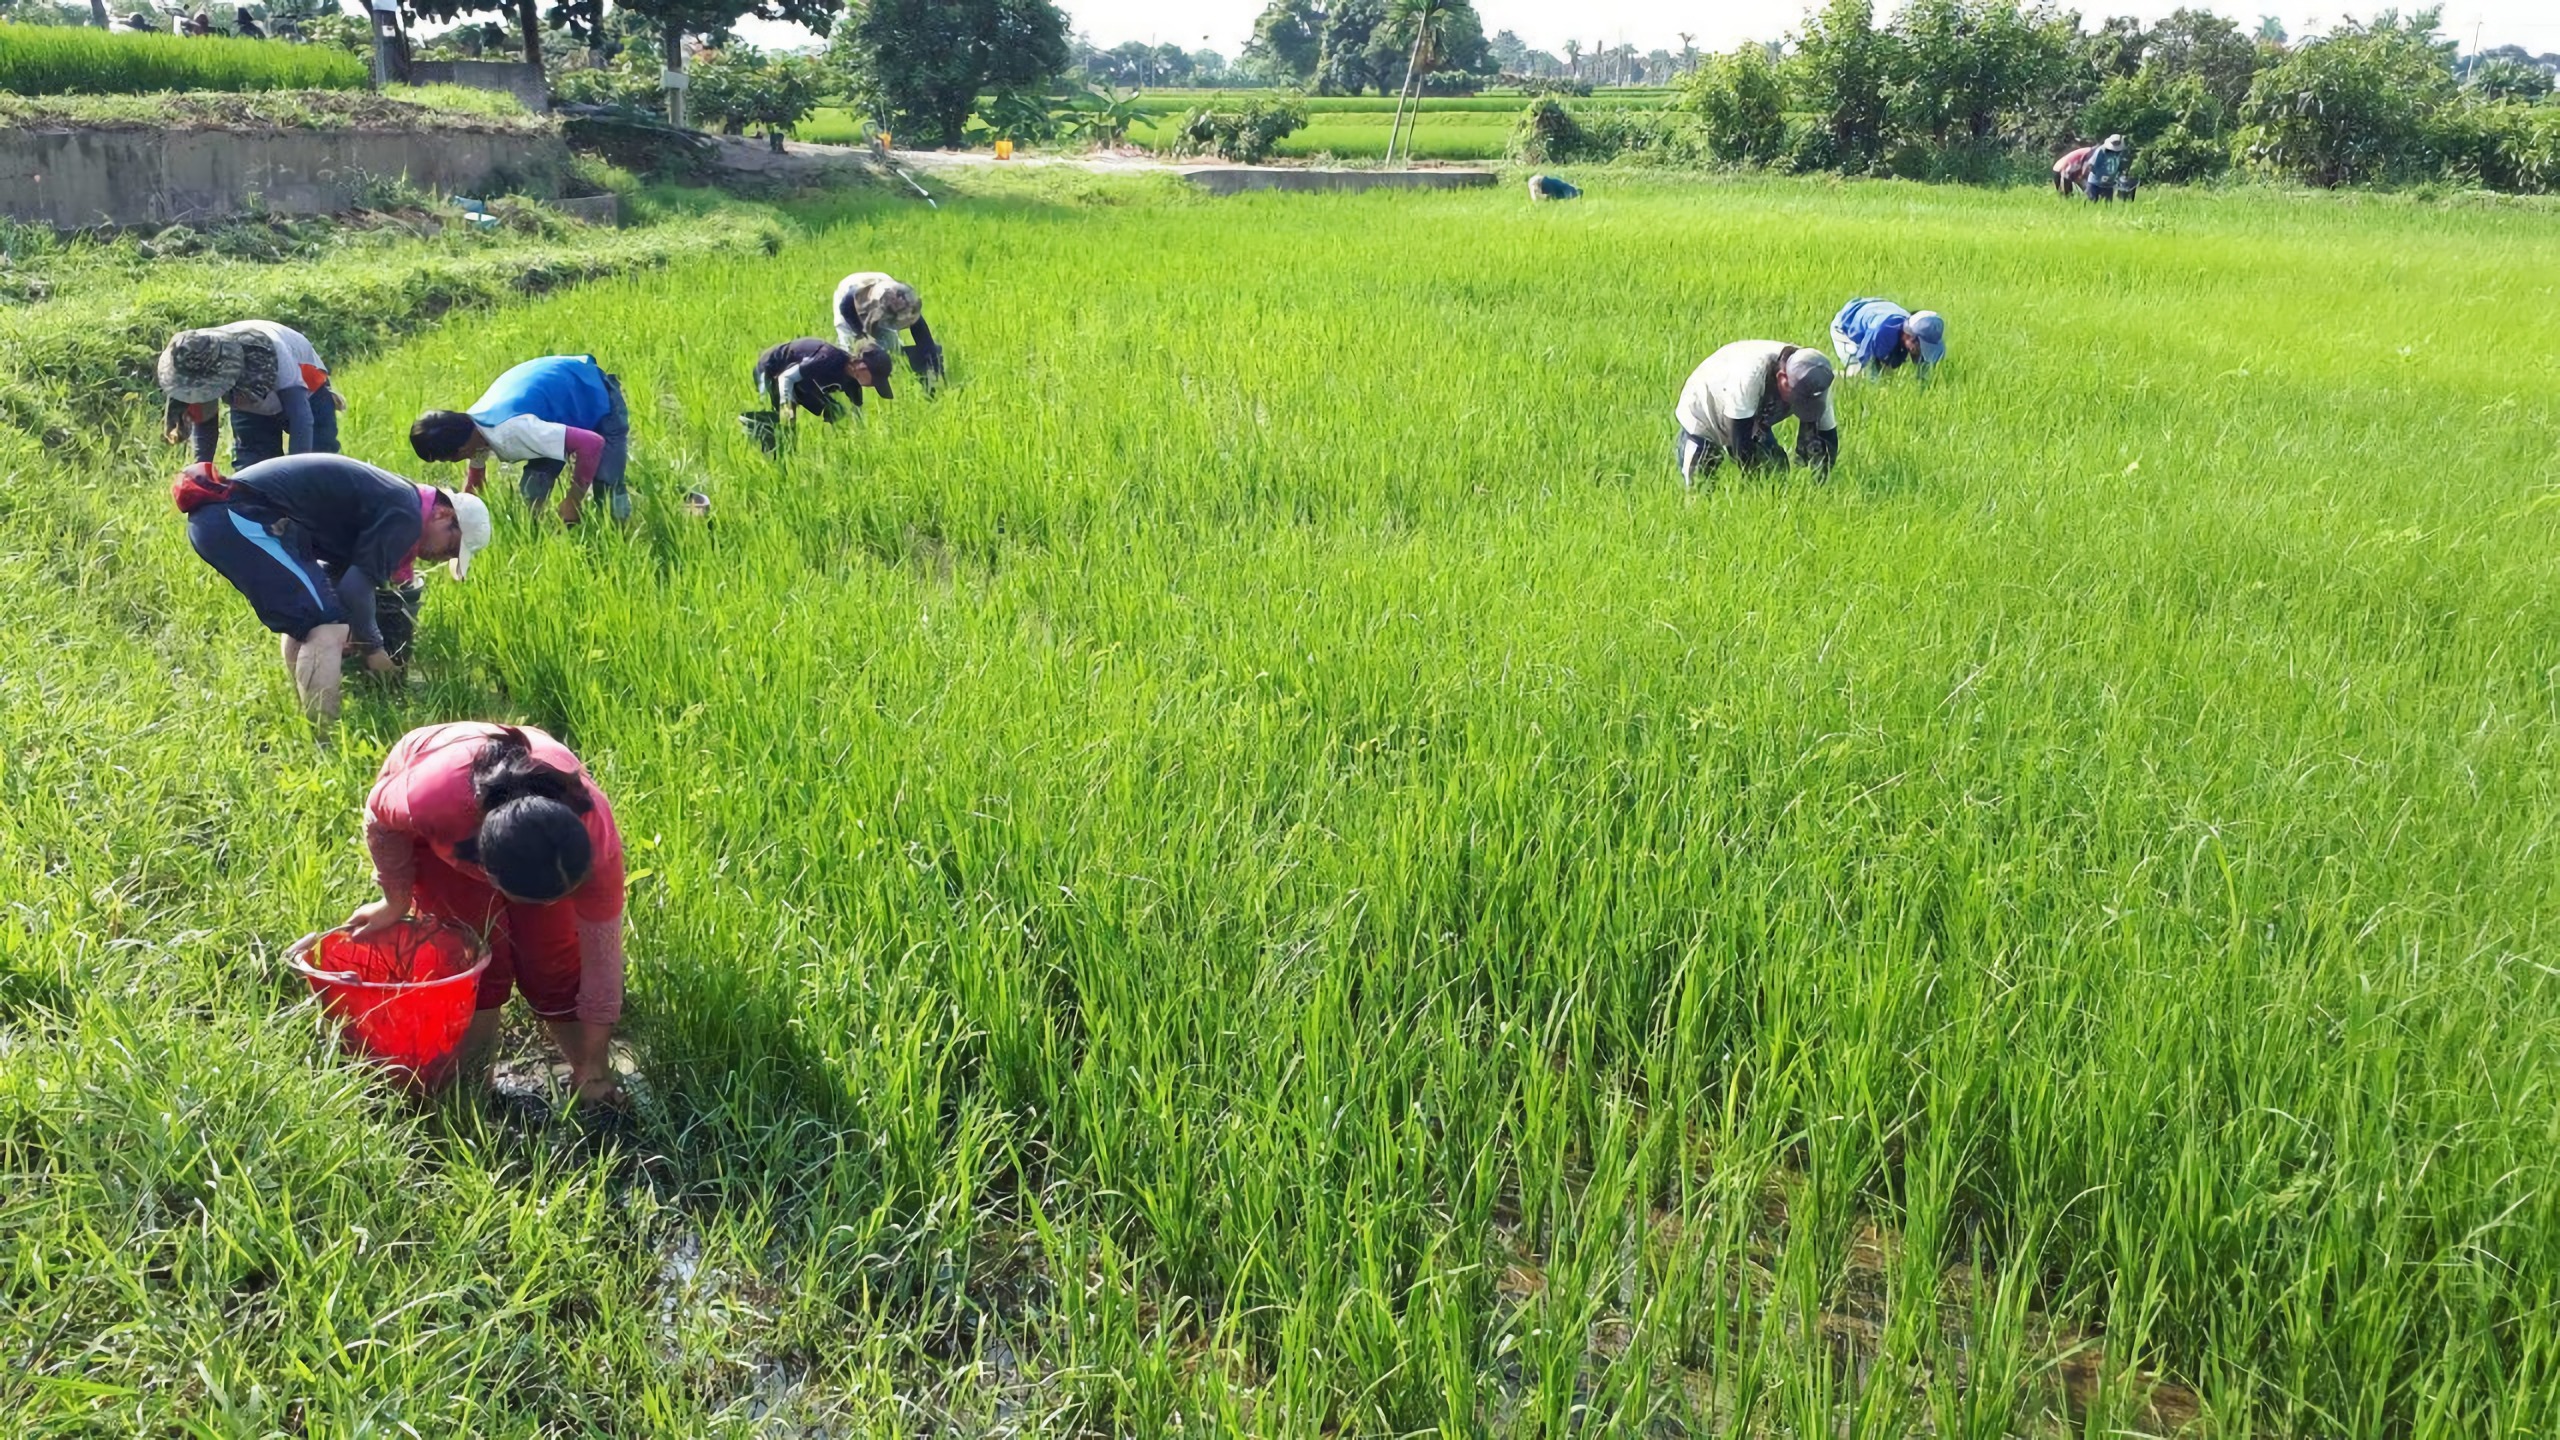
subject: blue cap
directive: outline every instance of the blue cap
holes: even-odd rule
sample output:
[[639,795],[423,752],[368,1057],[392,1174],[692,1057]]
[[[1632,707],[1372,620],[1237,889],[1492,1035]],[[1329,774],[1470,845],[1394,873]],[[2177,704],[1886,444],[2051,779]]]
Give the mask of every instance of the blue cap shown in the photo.
[[1934,364],[1942,358],[1945,350],[1945,322],[1941,315],[1933,311],[1922,311],[1910,315],[1904,328],[1919,344],[1919,361],[1925,364]]

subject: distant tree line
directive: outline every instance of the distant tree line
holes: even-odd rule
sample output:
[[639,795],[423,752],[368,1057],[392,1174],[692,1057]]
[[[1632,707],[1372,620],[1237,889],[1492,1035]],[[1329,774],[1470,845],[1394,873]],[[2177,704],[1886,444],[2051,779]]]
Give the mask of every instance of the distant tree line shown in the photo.
[[2560,191],[2560,105],[2552,97],[2560,59],[2510,48],[2461,60],[2432,9],[2350,22],[2295,44],[2272,18],[2251,29],[2203,9],[2181,9],[2154,26],[2119,16],[2087,29],[2076,12],[2010,0],[1911,0],[1883,21],[1873,0],[1832,0],[1782,45],[1753,44],[1688,65],[1667,111],[1628,117],[1549,103],[1523,120],[1519,148],[1532,159],[1557,160],[1636,154],[1813,172],[1987,181],[2042,167],[2067,147],[2119,132],[2131,141],[2140,178],[2190,182],[2240,170],[2326,186],[2437,181],[2525,192]]

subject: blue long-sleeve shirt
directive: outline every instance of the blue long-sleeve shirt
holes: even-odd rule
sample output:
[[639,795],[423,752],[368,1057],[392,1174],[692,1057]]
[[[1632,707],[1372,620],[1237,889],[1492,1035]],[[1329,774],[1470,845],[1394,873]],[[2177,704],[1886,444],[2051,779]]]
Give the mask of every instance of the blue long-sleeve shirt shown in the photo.
[[1850,300],[1831,322],[1834,336],[1850,342],[1851,351],[1841,357],[1846,362],[1874,368],[1894,368],[1908,358],[1903,343],[1910,312],[1892,301],[1879,298],[1863,298]]

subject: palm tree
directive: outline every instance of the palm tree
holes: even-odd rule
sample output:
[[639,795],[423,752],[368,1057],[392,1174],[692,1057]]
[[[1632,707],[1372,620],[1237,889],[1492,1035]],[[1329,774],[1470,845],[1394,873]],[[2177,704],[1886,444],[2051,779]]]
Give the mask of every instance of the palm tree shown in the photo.
[[1694,42],[1695,36],[1694,32],[1678,32],[1678,38],[1682,41],[1681,60],[1681,69],[1684,74],[1694,69],[1696,57]]
[[1562,47],[1568,63],[1568,78],[1579,79],[1579,59],[1582,52],[1582,46],[1578,40],[1568,39]]
[[[1410,91],[1415,123],[1418,127],[1422,80],[1436,64],[1440,32],[1450,20],[1454,0],[1396,0],[1392,15],[1397,25],[1412,24],[1414,39],[1405,83],[1400,87],[1385,163],[1394,164],[1399,133],[1404,129],[1406,98]],[[1410,164],[1410,141],[1407,137],[1407,160]]]

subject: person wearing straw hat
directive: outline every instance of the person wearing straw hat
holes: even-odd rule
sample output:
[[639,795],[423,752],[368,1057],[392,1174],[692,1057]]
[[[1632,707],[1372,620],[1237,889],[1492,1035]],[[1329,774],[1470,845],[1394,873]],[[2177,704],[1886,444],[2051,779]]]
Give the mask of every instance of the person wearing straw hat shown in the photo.
[[2087,198],[2093,202],[2132,198],[2133,187],[2129,171],[2129,149],[2126,136],[2112,133],[2091,151],[2082,182]]
[[628,521],[632,506],[626,480],[629,444],[629,412],[618,376],[604,371],[592,355],[561,355],[527,360],[502,373],[467,411],[427,411],[413,424],[410,434],[414,454],[426,462],[469,460],[465,489],[476,494],[485,479],[484,456],[523,464],[519,485],[529,505],[542,506],[565,468],[573,468],[572,484],[556,509],[564,523],[575,525],[591,488],[604,494],[615,521]]
[[1581,192],[1577,187],[1559,177],[1543,173],[1531,175],[1527,183],[1529,196],[1533,202],[1579,198]]
[[624,850],[607,797],[575,754],[539,729],[462,721],[411,730],[387,754],[366,803],[364,834],[381,897],[356,909],[346,927],[360,938],[383,932],[410,914],[455,921],[487,937],[492,959],[481,977],[475,1015],[463,1042],[463,1066],[484,1075],[492,1073],[502,1008],[512,992],[521,993],[567,1061],[579,1102],[612,1105],[621,1099],[608,1048],[624,1002]]
[[1909,312],[1891,300],[1870,297],[1850,300],[1833,318],[1830,331],[1833,350],[1847,376],[1879,375],[1909,363],[1924,377],[1943,357],[1945,349],[1945,321],[1934,311]]
[[757,358],[751,373],[756,389],[780,419],[788,419],[801,410],[813,411],[830,424],[836,416],[839,396],[857,410],[863,404],[862,387],[872,387],[882,399],[893,399],[890,376],[894,363],[888,350],[865,338],[850,349],[810,336],[770,347]]
[[942,353],[923,316],[920,299],[912,287],[881,272],[859,272],[846,276],[835,290],[832,311],[839,346],[851,353],[865,337],[892,357],[900,352],[899,331],[906,330],[914,343],[903,348],[912,372],[929,386],[943,377]]
[[280,457],[253,465],[226,479],[208,461],[189,465],[173,488],[194,552],[242,594],[268,629],[282,637],[282,655],[306,712],[325,723],[339,713],[342,664],[349,651],[361,655],[367,670],[383,674],[398,668],[376,615],[377,590],[410,583],[417,563],[444,561],[458,580],[493,536],[489,511],[478,498],[421,486],[349,457],[313,454]]
[[1839,449],[1831,364],[1819,351],[1767,340],[1743,340],[1724,345],[1699,365],[1688,381],[1675,410],[1679,472],[1685,486],[1710,476],[1729,454],[1742,469],[1783,468],[1789,461],[1775,434],[1775,426],[1790,416],[1797,422],[1794,460],[1827,475]]
[[298,331],[272,321],[248,320],[218,327],[178,331],[157,359],[156,380],[167,398],[164,438],[174,444],[192,438],[195,461],[212,462],[219,435],[219,406],[227,402],[233,421],[232,467],[235,471],[286,453],[337,452],[340,399],[329,385],[329,374],[312,343]]

